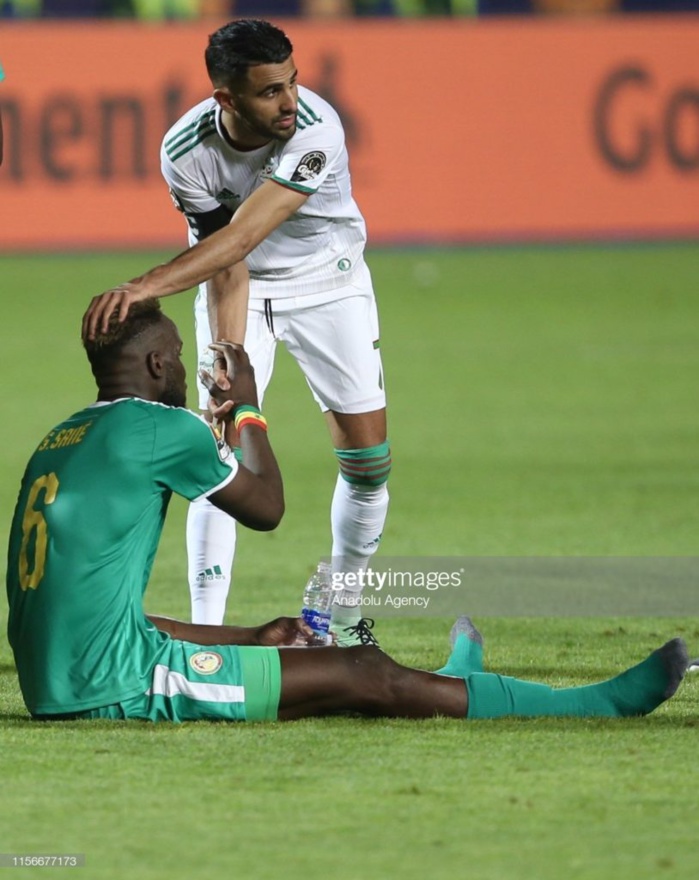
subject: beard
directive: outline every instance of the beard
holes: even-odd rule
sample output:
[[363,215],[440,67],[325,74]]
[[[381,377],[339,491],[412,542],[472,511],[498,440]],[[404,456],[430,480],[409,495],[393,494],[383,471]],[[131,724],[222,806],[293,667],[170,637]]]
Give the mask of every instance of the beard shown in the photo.
[[165,405],[173,407],[182,408],[186,408],[186,385],[176,380],[174,376],[168,375],[165,387],[160,398],[159,402]]
[[165,389],[159,402],[165,405],[178,408],[186,408],[186,395],[179,389],[170,389],[172,390]]
[[[274,122],[268,125],[261,122],[246,110],[239,107],[237,111],[237,115],[246,131],[253,135],[270,140],[274,140],[284,142],[288,141],[295,133],[297,128],[296,123],[287,129],[279,129],[274,126]],[[283,117],[279,117],[275,122],[280,120]]]

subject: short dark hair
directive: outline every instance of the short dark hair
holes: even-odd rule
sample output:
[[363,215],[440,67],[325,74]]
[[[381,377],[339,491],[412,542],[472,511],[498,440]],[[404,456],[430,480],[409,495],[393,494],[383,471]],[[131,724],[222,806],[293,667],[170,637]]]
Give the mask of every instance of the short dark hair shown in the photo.
[[294,49],[291,42],[284,32],[267,21],[255,19],[239,19],[226,24],[210,36],[205,55],[206,64],[209,77],[215,86],[231,86],[234,80],[244,77],[250,67],[262,64],[282,63],[288,59]]
[[108,329],[105,333],[97,332],[94,339],[83,338],[83,344],[94,375],[102,374],[105,368],[111,365],[127,344],[135,340],[150,328],[160,325],[165,320],[158,299],[149,298],[132,304],[126,318],[122,323],[118,319],[118,310],[113,311],[109,319]]

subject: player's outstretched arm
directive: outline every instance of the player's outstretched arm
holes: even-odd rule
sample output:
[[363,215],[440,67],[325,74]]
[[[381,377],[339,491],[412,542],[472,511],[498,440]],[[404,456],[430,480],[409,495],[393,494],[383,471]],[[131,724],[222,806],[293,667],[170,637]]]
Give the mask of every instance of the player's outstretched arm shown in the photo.
[[208,313],[212,340],[226,340],[243,345],[245,340],[249,293],[249,273],[244,260],[215,274],[207,283],[207,293]]
[[231,425],[240,407],[247,407],[248,419],[237,427],[242,454],[242,462],[234,479],[223,488],[208,497],[211,502],[244,525],[257,530],[271,530],[279,524],[284,512],[283,483],[276,459],[267,438],[266,426],[259,413],[257,393],[253,369],[243,347],[229,342],[219,342],[211,346],[225,362],[228,388],[224,388],[203,370],[200,375],[210,395],[219,406],[213,415]]
[[168,262],[152,269],[141,276],[107,291],[93,298],[83,318],[83,338],[94,338],[97,331],[106,332],[110,315],[116,310],[120,321],[125,320],[130,304],[148,298],[157,298],[182,292],[209,280],[217,273],[241,261],[275,229],[300,207],[309,196],[267,180],[241,205],[228,226],[214,233]]
[[149,620],[161,631],[176,639],[206,646],[221,645],[242,645],[278,647],[298,644],[299,640],[307,639],[313,636],[313,632],[301,618],[281,617],[257,627],[242,627],[238,626],[194,624],[170,618],[152,615],[147,615]]

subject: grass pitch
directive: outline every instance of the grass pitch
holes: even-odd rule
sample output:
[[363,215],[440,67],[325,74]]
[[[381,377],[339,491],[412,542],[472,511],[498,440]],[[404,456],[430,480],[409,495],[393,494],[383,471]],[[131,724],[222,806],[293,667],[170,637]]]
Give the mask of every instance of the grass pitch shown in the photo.
[[[0,641],[0,852],[87,854],[86,878],[248,877],[253,878],[450,878],[466,874],[479,880],[586,878],[694,878],[699,868],[696,840],[699,677],[687,681],[676,698],[648,719],[461,722],[439,718],[425,723],[340,718],[264,725],[35,724],[26,719],[8,646]],[[391,509],[381,553],[392,556],[493,555],[697,556],[699,411],[696,402],[699,248],[695,245],[641,247],[372,252],[369,258],[379,298],[394,462]],[[144,254],[1,258],[4,386],[0,482],[5,540],[23,464],[38,441],[55,422],[93,398],[93,384],[79,344],[79,319],[91,295],[167,256]],[[264,406],[286,481],[288,515],[274,534],[241,533],[229,618],[245,624],[298,609],[305,576],[329,546],[328,507],[337,468],[323,424],[295,364],[282,353]],[[559,619],[533,616],[526,619],[482,619],[487,663],[498,671],[566,686],[607,677],[678,633],[699,656],[699,618]],[[174,500],[148,595],[148,610],[186,617],[184,504]],[[383,646],[400,661],[433,669],[446,657],[449,620],[406,617],[376,623]],[[163,307],[179,324],[194,372],[189,294],[166,300]],[[21,868],[20,876],[45,876],[39,869]]]

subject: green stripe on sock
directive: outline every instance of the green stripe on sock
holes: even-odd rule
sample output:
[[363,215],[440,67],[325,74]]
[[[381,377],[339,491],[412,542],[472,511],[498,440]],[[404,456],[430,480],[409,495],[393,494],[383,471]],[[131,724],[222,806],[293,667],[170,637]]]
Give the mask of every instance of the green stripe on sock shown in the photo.
[[341,475],[347,482],[374,486],[380,485],[387,481],[390,471],[390,464],[388,466],[377,471],[363,470],[350,470],[341,468]]
[[367,447],[359,449],[334,449],[336,456],[349,460],[362,458],[366,456],[371,457],[380,457],[390,455],[390,448],[388,440],[375,446]]
[[381,444],[363,449],[343,450],[335,449],[335,453],[339,463],[341,476],[348,482],[357,485],[379,486],[387,481],[391,468],[391,456],[389,444],[387,440]]

